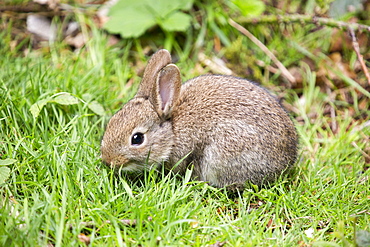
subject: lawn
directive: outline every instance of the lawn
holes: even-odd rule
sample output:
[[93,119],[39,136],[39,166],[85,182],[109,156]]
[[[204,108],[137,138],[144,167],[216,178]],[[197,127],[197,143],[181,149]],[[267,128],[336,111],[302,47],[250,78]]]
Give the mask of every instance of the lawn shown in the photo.
[[[141,180],[132,181],[104,166],[100,159],[100,142],[107,121],[121,106],[135,94],[144,67],[149,58],[146,52],[148,48],[133,40],[125,40],[116,45],[110,45],[108,35],[93,28],[94,35],[81,50],[72,50],[59,42],[24,54],[9,47],[10,41],[6,31],[0,34],[0,167],[0,174],[5,180],[0,185],[0,246],[238,246],[356,246],[370,246],[365,242],[370,240],[370,185],[369,156],[370,116],[369,87],[361,71],[357,70],[357,77],[352,78],[342,70],[327,72],[326,68],[331,67],[328,44],[333,40],[332,29],[328,28],[310,33],[309,28],[295,32],[288,40],[283,38],[284,34],[278,34],[274,37],[262,32],[257,38],[265,41],[283,63],[298,69],[301,80],[293,86],[267,70],[260,69],[260,74],[254,72],[252,77],[279,97],[292,116],[300,137],[299,159],[292,175],[281,178],[270,188],[249,187],[242,195],[231,196],[224,190],[211,187],[205,183],[190,180],[190,170],[185,177],[148,171]],[[213,49],[213,44],[205,43],[202,53],[209,57],[224,55],[235,67],[235,71],[241,71],[257,60],[267,61],[266,55],[240,36],[234,40],[230,47],[217,54]],[[196,55],[199,50],[183,51],[175,45],[174,53],[184,80],[211,71],[208,67],[200,64]],[[351,47],[347,47],[342,58],[349,67],[348,71],[355,71],[356,54]],[[317,70],[311,68],[307,58],[317,66]],[[250,57],[250,49],[255,49],[254,58]],[[365,47],[362,52],[368,53],[369,49]]]

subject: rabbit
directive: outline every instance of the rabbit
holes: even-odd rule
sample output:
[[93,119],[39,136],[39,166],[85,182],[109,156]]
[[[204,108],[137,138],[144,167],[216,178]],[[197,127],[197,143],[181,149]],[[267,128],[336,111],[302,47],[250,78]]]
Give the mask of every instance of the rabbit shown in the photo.
[[263,88],[245,79],[222,75],[204,75],[189,80],[182,85],[179,68],[171,60],[171,54],[163,49],[156,52],[149,60],[136,95],[129,101],[109,120],[101,144],[101,155],[103,162],[112,167],[128,171],[141,171],[164,165],[165,170],[170,170],[183,175],[187,169],[192,168],[192,179],[203,181],[214,187],[225,187],[241,189],[250,182],[258,186],[272,183],[285,171],[292,167],[296,161],[297,155],[298,137],[295,126],[289,116],[276,99]]

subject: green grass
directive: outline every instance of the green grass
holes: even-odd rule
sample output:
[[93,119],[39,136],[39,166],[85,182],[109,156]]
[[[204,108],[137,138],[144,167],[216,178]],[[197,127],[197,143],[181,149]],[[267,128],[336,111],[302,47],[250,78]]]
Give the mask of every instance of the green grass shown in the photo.
[[[11,169],[10,177],[0,186],[0,246],[86,246],[78,237],[89,236],[91,246],[205,246],[219,242],[232,246],[348,246],[354,244],[355,230],[370,230],[369,173],[361,151],[368,147],[370,128],[364,126],[364,122],[369,120],[369,100],[361,109],[355,96],[353,106],[341,100],[333,100],[317,86],[315,74],[302,66],[304,81],[301,91],[289,90],[286,94],[287,104],[292,106],[301,140],[300,158],[296,166],[296,174],[288,180],[281,179],[270,189],[249,189],[241,196],[230,199],[224,190],[212,188],[201,182],[189,181],[189,174],[185,177],[167,176],[150,172],[143,181],[127,181],[102,165],[99,158],[99,144],[107,119],[126,101],[135,93],[134,87],[125,87],[127,80],[141,81],[136,72],[145,64],[132,65],[132,57],[146,61],[142,54],[134,53],[130,41],[124,44],[125,49],[107,46],[107,38],[97,32],[86,48],[75,54],[57,45],[51,47],[50,55],[32,53],[26,57],[12,56],[4,43],[0,43],[0,159],[15,159],[16,163],[7,166]],[[61,92],[67,92],[80,99],[87,93],[107,110],[104,116],[95,115],[88,106],[88,102],[66,105],[50,102],[43,107],[38,117],[34,118],[29,109],[35,103]],[[195,73],[192,67],[195,62],[183,59],[178,64],[184,76]],[[330,104],[337,114],[332,117],[324,113],[324,108]],[[352,108],[358,112],[356,121],[349,112]],[[350,95],[357,95],[356,90],[347,84]],[[274,87],[265,76],[264,86]],[[133,224],[127,224],[121,220],[132,220]],[[336,131],[330,128],[335,121]],[[296,56],[299,60],[302,56],[297,52]]]

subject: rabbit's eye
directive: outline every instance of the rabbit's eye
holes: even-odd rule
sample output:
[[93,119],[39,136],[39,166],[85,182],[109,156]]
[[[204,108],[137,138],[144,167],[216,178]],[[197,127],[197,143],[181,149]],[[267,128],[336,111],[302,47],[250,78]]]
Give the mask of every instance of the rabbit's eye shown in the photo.
[[131,144],[134,145],[141,145],[144,141],[144,134],[138,132],[138,133],[133,134],[131,138]]

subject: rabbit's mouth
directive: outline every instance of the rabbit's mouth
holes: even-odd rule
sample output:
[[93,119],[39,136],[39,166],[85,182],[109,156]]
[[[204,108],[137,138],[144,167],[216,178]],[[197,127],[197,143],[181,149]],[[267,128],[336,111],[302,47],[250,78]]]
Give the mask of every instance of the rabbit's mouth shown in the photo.
[[108,163],[104,162],[105,164],[106,165],[117,170],[118,170],[126,172],[141,172],[146,170],[147,171],[152,169],[158,167],[158,164],[152,163],[154,164],[149,164],[145,162],[144,163],[133,160],[134,161],[129,161],[123,164],[115,164],[114,162]]
[[142,170],[143,165],[139,164],[139,163],[134,161],[120,162],[115,162],[114,160],[110,162],[105,160],[103,160],[103,163],[107,166],[111,168],[117,169],[118,170],[129,171],[133,171]]
[[132,172],[143,171],[141,170],[145,169],[145,165],[140,164],[134,161],[131,161],[123,165],[114,165],[115,168],[123,171]]

